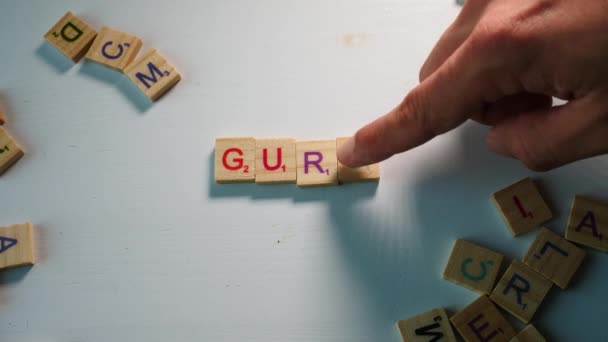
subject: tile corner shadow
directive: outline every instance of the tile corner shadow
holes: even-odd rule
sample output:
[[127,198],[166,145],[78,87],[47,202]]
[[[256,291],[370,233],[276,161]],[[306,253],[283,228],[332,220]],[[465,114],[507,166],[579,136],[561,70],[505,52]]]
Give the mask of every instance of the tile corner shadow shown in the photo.
[[21,266],[13,268],[3,270],[0,274],[0,288],[6,285],[17,284],[24,280],[27,275],[34,265],[24,265],[26,266]]
[[49,65],[53,70],[59,74],[64,74],[76,64],[46,41],[44,41],[35,49],[35,55],[41,59]]
[[151,108],[154,102],[149,99],[129,78],[125,76],[121,80],[117,85],[118,89],[124,97],[128,99],[131,103],[140,113],[144,113]]
[[113,85],[117,84],[120,80],[123,74],[119,71],[108,67],[103,65],[96,62],[88,61],[84,60],[81,67],[78,69],[79,74],[101,81],[107,84]]

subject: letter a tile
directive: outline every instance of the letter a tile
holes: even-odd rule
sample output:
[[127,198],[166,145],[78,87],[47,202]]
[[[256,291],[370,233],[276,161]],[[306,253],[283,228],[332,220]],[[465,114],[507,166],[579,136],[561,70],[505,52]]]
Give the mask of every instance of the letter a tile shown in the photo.
[[404,342],[423,342],[434,341],[457,342],[457,341],[446,312],[444,308],[437,308],[407,319],[398,321],[398,327]]
[[552,218],[552,212],[545,202],[533,180],[529,178],[526,178],[508,187],[493,194],[493,199],[513,235],[516,236],[529,232]]
[[150,100],[155,101],[175,85],[181,80],[181,74],[163,57],[153,48],[145,54],[125,70],[126,74],[132,82],[136,84],[138,87]]
[[2,269],[34,264],[32,233],[32,223],[23,223],[5,227],[0,227],[0,269]]
[[563,289],[567,288],[573,276],[581,265],[586,253],[583,249],[577,247],[560,236],[545,228],[542,228],[533,242],[524,259],[524,263],[540,274],[544,276]]
[[490,299],[503,308],[525,323],[530,321],[552,286],[552,282],[530,268],[520,261],[513,260],[511,264],[491,294]]
[[135,58],[142,45],[141,39],[127,33],[112,29],[103,25],[86,55],[87,60],[93,61],[117,70],[123,72],[127,67]]
[[336,149],[336,140],[321,140],[319,141],[297,141],[296,146],[297,180],[297,185],[301,187],[325,185],[334,185],[338,184],[337,162]]
[[255,179],[256,183],[261,184],[295,183],[297,178],[296,160],[295,156],[296,150],[296,143],[295,139],[289,138],[275,138],[271,139],[256,139],[256,170]]
[[24,154],[21,148],[17,144],[12,137],[8,134],[4,128],[0,127],[0,175],[1,175],[20,159]]
[[455,244],[443,275],[443,278],[481,294],[490,294],[494,285],[504,257],[503,255],[486,248],[477,245],[462,239],[458,239]]
[[256,142],[255,138],[249,137],[243,137],[239,138],[217,138],[215,148],[215,179],[217,183],[234,183],[253,182],[255,179],[255,152]]
[[576,196],[571,209],[568,226],[566,232],[566,239],[604,252],[608,252],[608,203],[580,196]]
[[465,341],[470,342],[490,341],[495,342],[507,342],[517,334],[511,325],[499,311],[488,297],[484,295],[453,316],[451,320],[457,330],[462,336]]
[[47,41],[66,56],[74,62],[78,62],[85,54],[97,35],[97,33],[92,27],[69,11],[43,36]]

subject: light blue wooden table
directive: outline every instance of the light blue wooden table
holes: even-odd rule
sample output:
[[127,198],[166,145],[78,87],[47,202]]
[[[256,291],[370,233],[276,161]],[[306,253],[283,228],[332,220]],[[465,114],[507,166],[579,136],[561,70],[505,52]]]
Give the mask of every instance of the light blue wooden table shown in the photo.
[[[418,69],[437,39],[461,8],[449,0],[325,0],[85,1],[27,1],[3,0],[0,4],[0,65],[0,102],[10,118],[7,128],[27,150],[27,156],[0,178],[0,226],[30,220],[36,225],[36,266],[0,273],[0,342],[197,341],[400,341],[395,321],[442,305],[455,312],[476,298],[475,293],[440,279],[454,239],[464,237],[516,258],[522,258],[535,234],[512,238],[490,200],[490,193],[527,175],[538,179],[558,217],[548,226],[563,233],[572,197],[577,193],[608,198],[608,158],[596,158],[542,174],[533,174],[516,162],[487,153],[484,140],[487,129],[471,123],[428,144],[383,163],[381,183],[305,190],[293,186],[217,185],[213,184],[212,157],[215,136],[292,136],[299,139],[331,138],[351,134],[356,128],[392,108],[417,82]],[[41,38],[68,8],[98,28],[104,24],[142,37],[145,49],[155,47],[179,68],[184,79],[170,94],[149,106],[123,75],[90,63],[71,64]],[[569,291],[553,290],[537,314],[536,325],[554,341],[608,341],[605,325],[608,314],[608,255],[591,252]]]

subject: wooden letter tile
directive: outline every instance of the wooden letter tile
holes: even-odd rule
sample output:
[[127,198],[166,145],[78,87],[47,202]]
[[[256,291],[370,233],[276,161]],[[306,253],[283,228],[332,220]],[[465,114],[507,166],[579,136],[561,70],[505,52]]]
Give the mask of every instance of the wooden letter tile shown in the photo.
[[135,36],[103,26],[86,55],[87,60],[93,61],[123,72],[129,64],[133,61],[142,45],[141,39]]
[[504,256],[501,254],[459,238],[455,244],[443,275],[443,278],[482,294],[490,294],[496,280]]
[[[351,168],[344,165],[338,161],[338,175],[339,183],[361,182],[364,181],[379,181],[380,177],[380,167],[378,163],[370,165],[355,168]],[[350,138],[347,137],[341,137],[336,139],[337,149],[339,150],[342,145]]]
[[240,138],[217,138],[215,149],[215,179],[217,183],[226,183],[253,182],[255,179],[255,150],[256,142],[255,138],[249,137],[244,137]]
[[604,252],[608,252],[608,203],[580,196],[576,196],[571,209],[568,226],[566,232],[566,239]]
[[85,54],[97,35],[97,33],[92,27],[69,11],[43,36],[48,42],[74,62],[78,62]]
[[5,227],[0,227],[0,269],[2,269],[34,264],[32,233],[32,223],[23,223]]
[[530,268],[520,261],[514,260],[498,283],[489,298],[503,308],[525,323],[529,322],[551,288],[552,282]]
[[529,249],[524,259],[524,263],[537,272],[549,279],[561,288],[566,289],[571,279],[580,266],[585,256],[585,251],[564,239],[546,228],[542,228]]
[[125,72],[131,81],[136,84],[144,94],[154,102],[181,80],[181,75],[169,62],[154,49],[151,49],[145,54],[127,68]]
[[289,138],[276,138],[272,139],[256,139],[256,170],[255,179],[256,183],[261,184],[286,183],[295,183],[297,178],[296,159],[296,143],[295,139]]
[[24,154],[22,150],[4,128],[0,127],[0,175],[1,175],[20,159]]
[[320,141],[300,141],[296,143],[297,182],[298,187],[325,185],[332,185],[338,183],[337,170],[336,140],[322,140]]
[[488,341],[497,342],[507,342],[516,335],[515,330],[494,305],[491,300],[484,295],[453,316],[450,320],[466,342],[484,342]]
[[493,194],[493,199],[513,235],[516,236],[529,232],[552,218],[552,213],[545,202],[533,180],[529,178],[526,178],[508,187]]
[[457,341],[446,312],[444,308],[437,308],[432,310],[410,318],[405,320],[398,321],[398,327],[404,342],[423,342],[434,341],[457,342]]
[[510,342],[546,342],[546,340],[533,325],[528,325],[521,331]]

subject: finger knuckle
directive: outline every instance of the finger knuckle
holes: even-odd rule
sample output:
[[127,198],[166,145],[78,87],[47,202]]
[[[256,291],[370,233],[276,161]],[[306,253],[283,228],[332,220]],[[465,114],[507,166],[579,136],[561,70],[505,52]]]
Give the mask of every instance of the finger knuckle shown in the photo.
[[505,51],[519,51],[530,42],[532,37],[523,30],[519,29],[515,21],[509,18],[497,17],[493,17],[482,21],[478,24],[471,37],[471,43],[474,50],[481,51],[486,51],[490,53],[501,53]]

